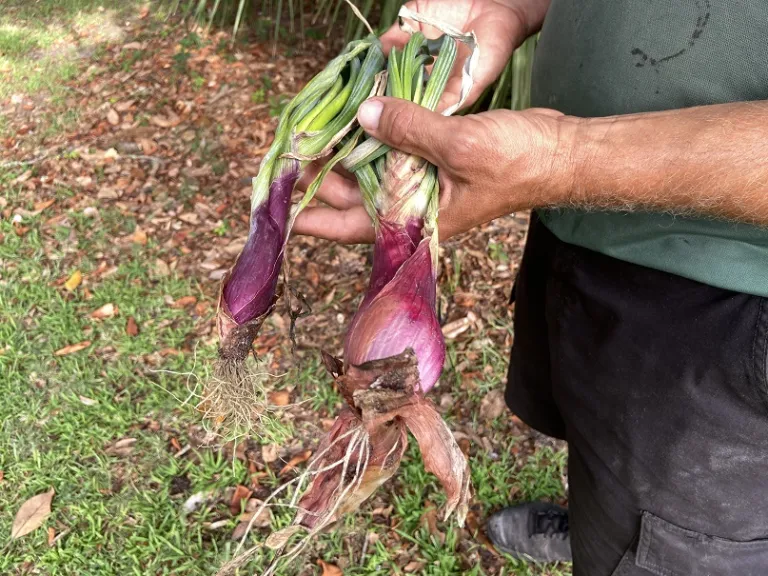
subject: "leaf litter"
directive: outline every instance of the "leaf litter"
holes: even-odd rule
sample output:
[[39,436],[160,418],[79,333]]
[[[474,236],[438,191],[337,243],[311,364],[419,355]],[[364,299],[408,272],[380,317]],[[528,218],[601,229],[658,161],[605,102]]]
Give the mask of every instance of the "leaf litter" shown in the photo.
[[[219,47],[228,44],[228,35],[217,32],[196,48],[183,49],[189,57],[180,66],[178,45],[189,33],[182,27],[166,28],[162,35],[151,29],[149,18],[124,43],[111,46],[70,84],[64,106],[82,111],[76,123],[59,132],[44,133],[44,114],[52,112],[52,102],[6,114],[6,103],[0,102],[7,121],[7,134],[0,138],[0,165],[14,161],[19,167],[14,185],[20,192],[2,205],[3,217],[20,216],[17,233],[35,226],[24,219],[38,218],[44,244],[65,254],[61,264],[68,274],[59,284],[67,298],[93,290],[101,280],[116,272],[124,250],[140,250],[154,278],[177,276],[198,279],[201,293],[178,298],[171,304],[197,317],[194,339],[209,341],[215,331],[211,320],[218,282],[248,233],[249,178],[255,175],[276,125],[270,102],[295,93],[339,48],[326,40],[312,41],[289,57],[282,51],[272,60],[270,44],[248,43],[233,53]],[[441,246],[440,306],[443,329],[455,353],[439,387],[440,407],[452,415],[452,427],[463,451],[471,458],[487,450],[502,451],[511,433],[519,439],[516,457],[522,458],[536,450],[536,440],[520,422],[490,422],[505,413],[497,394],[486,400],[481,421],[474,420],[493,374],[486,371],[487,349],[506,356],[512,341],[510,326],[513,308],[506,305],[524,242],[527,215],[519,214],[485,225],[475,234],[452,239]],[[368,248],[360,246],[338,246],[313,238],[294,238],[286,253],[293,279],[317,312],[298,321],[296,354],[278,344],[286,340],[289,325],[286,312],[278,310],[254,344],[257,353],[276,350],[265,369],[274,374],[309,365],[323,348],[337,355],[343,333],[365,288]],[[276,547],[292,535],[284,532],[265,542],[272,518],[270,507],[263,505],[268,492],[258,481],[267,474],[292,476],[317,449],[318,421],[330,424],[334,406],[323,403],[312,409],[316,387],[332,385],[326,376],[307,387],[292,380],[283,391],[271,391],[266,400],[283,411],[295,431],[290,444],[245,442],[239,457],[251,467],[252,494],[239,498],[237,540],[247,536],[248,528],[259,532],[251,536]],[[85,256],[54,235],[57,227],[78,215],[97,221],[109,213],[117,213],[134,223],[122,238],[103,248],[96,270],[80,267]],[[468,569],[480,563],[488,573],[496,573],[504,561],[479,552],[476,537],[483,548],[481,524],[474,501],[455,551],[459,564]],[[371,538],[382,539],[403,572],[423,561],[396,531],[386,530],[349,539],[357,558]],[[387,527],[401,521],[392,510],[393,496],[408,489],[396,476],[388,491],[377,495],[362,509]],[[232,502],[220,494],[201,493],[190,496],[183,508],[186,514],[221,502],[227,509]],[[445,527],[433,506],[425,508],[420,520],[431,535],[442,540]],[[129,459],[136,441],[128,436],[104,447],[112,455]],[[125,315],[125,333],[134,338],[140,334],[139,316]],[[90,338],[56,350],[60,357],[90,348]],[[117,306],[98,313],[106,319],[121,316]],[[93,406],[91,398],[79,398],[84,406]],[[217,449],[200,446],[190,440],[194,450]],[[64,187],[73,193],[61,196],[56,192]],[[96,313],[104,307],[84,310],[84,314]],[[486,437],[486,444],[471,439]]]

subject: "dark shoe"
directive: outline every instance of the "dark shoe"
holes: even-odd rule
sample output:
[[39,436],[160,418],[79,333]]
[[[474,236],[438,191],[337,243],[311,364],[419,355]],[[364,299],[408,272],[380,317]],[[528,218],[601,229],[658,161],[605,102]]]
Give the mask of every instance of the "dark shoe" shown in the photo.
[[571,561],[571,551],[568,524],[568,511],[564,507],[542,502],[534,502],[506,508],[491,516],[486,525],[486,533],[496,548],[516,558],[537,562]]

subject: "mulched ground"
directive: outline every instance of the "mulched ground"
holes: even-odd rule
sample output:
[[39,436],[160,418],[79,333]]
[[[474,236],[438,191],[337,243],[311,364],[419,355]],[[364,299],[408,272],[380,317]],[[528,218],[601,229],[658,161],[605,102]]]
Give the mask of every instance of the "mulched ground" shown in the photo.
[[[101,274],[113,269],[126,245],[137,244],[152,249],[147,268],[157,275],[175,274],[196,279],[207,298],[196,302],[189,312],[202,318],[187,345],[192,350],[198,341],[214,343],[213,311],[220,279],[244,244],[248,228],[250,178],[257,173],[260,159],[270,144],[281,101],[293,95],[339,48],[326,41],[308,40],[305,46],[279,47],[274,57],[268,44],[240,43],[231,51],[229,35],[221,32],[205,38],[180,26],[159,29],[148,21],[135,21],[125,42],[100,51],[71,86],[65,102],[55,104],[38,95],[22,95],[0,105],[7,122],[5,135],[0,141],[0,167],[20,173],[13,182],[22,186],[27,200],[47,217],[46,224],[52,226],[68,211],[115,210],[138,223],[134,230],[103,248]],[[451,415],[451,426],[469,457],[503,451],[509,438],[517,438],[514,449],[521,459],[543,445],[561,446],[535,434],[516,417],[505,417],[501,384],[487,392],[478,383],[498,375],[512,342],[510,292],[525,237],[527,214],[505,217],[441,246],[440,311],[453,360],[448,376],[433,395],[442,412]],[[371,252],[364,246],[340,246],[303,236],[292,240],[289,250],[292,282],[312,306],[312,314],[298,322],[296,358],[286,344],[288,327],[285,313],[272,316],[256,343],[257,350],[274,350],[274,371],[310,361],[321,348],[339,356],[344,332],[365,288]],[[278,450],[284,460],[313,447],[319,427],[327,426],[334,414],[322,407],[319,414],[301,404],[290,411],[298,437]],[[476,538],[487,544],[479,530],[483,507],[476,505],[456,551],[468,567],[479,562],[488,573],[498,573],[504,562],[488,547],[471,546]],[[277,472],[283,465],[278,459],[266,463],[258,443],[240,445],[237,456],[252,463],[255,474],[269,467]],[[45,124],[51,113],[67,109],[78,110],[77,122],[54,134],[46,134]],[[386,512],[398,482],[378,494],[369,506]],[[21,216],[16,233],[24,235],[23,211],[2,202],[3,218]],[[392,531],[386,544],[403,548],[402,567],[411,563],[406,544]],[[364,548],[365,534],[351,538],[350,545],[357,550]],[[291,401],[303,401],[300,390],[288,383]],[[72,191],[66,198],[57,192],[63,188]],[[381,514],[381,522],[392,522],[387,514]],[[256,497],[265,491],[256,484]],[[489,360],[490,350],[499,357]]]

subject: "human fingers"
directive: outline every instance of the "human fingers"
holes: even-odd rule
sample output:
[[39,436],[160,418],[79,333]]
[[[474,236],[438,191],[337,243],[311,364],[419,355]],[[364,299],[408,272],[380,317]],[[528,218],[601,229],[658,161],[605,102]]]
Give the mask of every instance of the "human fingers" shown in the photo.
[[362,243],[372,243],[375,238],[374,228],[370,217],[362,206],[353,207],[347,210],[339,210],[332,208],[319,206],[307,208],[298,214],[292,231],[297,234],[312,236],[347,244]]

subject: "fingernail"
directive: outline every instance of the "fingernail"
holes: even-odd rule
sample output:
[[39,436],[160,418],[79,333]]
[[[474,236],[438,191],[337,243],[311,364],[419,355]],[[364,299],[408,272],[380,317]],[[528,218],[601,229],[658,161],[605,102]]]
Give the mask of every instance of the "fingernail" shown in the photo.
[[358,109],[357,117],[360,124],[365,130],[377,130],[383,108],[383,102],[376,100],[367,100]]

